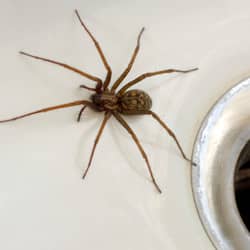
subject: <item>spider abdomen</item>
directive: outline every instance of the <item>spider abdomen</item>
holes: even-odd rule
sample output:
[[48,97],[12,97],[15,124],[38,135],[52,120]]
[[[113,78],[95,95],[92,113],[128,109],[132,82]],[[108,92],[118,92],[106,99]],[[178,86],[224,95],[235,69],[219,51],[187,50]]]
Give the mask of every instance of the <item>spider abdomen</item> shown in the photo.
[[150,110],[152,106],[152,101],[149,95],[145,92],[141,90],[135,90],[130,90],[124,93],[119,99],[119,111],[120,113],[129,115],[138,114],[141,112]]

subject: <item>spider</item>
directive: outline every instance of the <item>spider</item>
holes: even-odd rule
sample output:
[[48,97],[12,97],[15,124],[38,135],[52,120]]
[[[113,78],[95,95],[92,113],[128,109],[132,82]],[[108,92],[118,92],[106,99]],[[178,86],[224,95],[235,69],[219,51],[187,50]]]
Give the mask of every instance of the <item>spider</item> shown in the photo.
[[150,115],[158,122],[174,140],[183,158],[194,165],[196,164],[187,158],[175,134],[161,119],[156,113],[151,110],[152,105],[152,101],[149,95],[144,91],[137,89],[127,90],[130,88],[145,79],[157,75],[177,72],[184,73],[192,72],[199,68],[194,68],[189,70],[167,69],[158,71],[145,73],[140,75],[131,81],[127,82],[124,86],[117,91],[117,89],[130,71],[134,63],[140,47],[140,40],[145,28],[142,28],[137,38],[137,43],[128,65],[116,81],[109,88],[112,74],[112,70],[108,63],[99,43],[92,34],[81,18],[77,10],[74,11],[81,25],[91,39],[95,46],[107,72],[104,80],[64,63],[49,59],[37,56],[21,51],[19,53],[25,56],[60,66],[76,73],[96,83],[95,87],[91,87],[84,85],[80,85],[80,88],[83,88],[93,92],[89,100],[80,100],[50,107],[45,108],[4,120],[0,120],[1,123],[13,121],[29,116],[58,109],[76,106],[82,106],[78,115],[77,120],[79,122],[84,111],[87,107],[97,112],[104,112],[103,120],[96,136],[92,149],[87,167],[83,175],[83,179],[85,178],[90,168],[96,148],[104,129],[111,116],[114,116],[119,123],[124,127],[133,139],[146,163],[151,179],[157,191],[161,194],[161,190],[156,181],[146,153],[145,152],[137,136],[130,126],[126,122],[122,115]]

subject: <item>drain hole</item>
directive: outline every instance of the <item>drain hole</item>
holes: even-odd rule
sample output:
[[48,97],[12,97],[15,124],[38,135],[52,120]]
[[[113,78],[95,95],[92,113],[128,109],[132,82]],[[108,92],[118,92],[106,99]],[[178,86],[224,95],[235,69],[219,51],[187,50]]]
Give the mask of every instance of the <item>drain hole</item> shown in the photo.
[[236,166],[235,179],[235,192],[236,200],[239,212],[244,223],[249,231],[250,231],[250,142],[249,140],[241,152]]

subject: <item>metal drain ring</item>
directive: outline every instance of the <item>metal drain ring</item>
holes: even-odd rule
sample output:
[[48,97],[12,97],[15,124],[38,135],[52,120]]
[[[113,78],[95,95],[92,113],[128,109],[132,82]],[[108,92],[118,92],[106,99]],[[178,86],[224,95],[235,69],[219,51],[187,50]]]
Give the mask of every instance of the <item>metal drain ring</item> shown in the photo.
[[234,182],[235,169],[238,158],[243,148],[250,138],[250,78],[241,82],[232,88],[222,96],[210,111],[204,121],[197,136],[193,153],[193,161],[197,163],[197,167],[192,167],[192,183],[194,196],[197,208],[202,222],[210,238],[217,249],[230,250],[250,250],[250,235],[241,218],[235,201]]

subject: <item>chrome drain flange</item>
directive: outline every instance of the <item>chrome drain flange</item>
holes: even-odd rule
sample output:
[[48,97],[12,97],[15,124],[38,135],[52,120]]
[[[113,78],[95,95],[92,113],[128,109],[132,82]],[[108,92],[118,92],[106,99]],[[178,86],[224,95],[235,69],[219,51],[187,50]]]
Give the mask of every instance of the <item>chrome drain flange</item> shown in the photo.
[[235,196],[235,172],[239,157],[243,149],[250,139],[250,77],[236,85],[224,94],[217,102],[210,111],[203,122],[196,139],[193,154],[193,161],[197,163],[197,166],[192,168],[192,184],[195,201],[199,215],[207,233],[216,248],[226,250],[250,250],[250,235],[248,230],[242,219],[237,206]]

